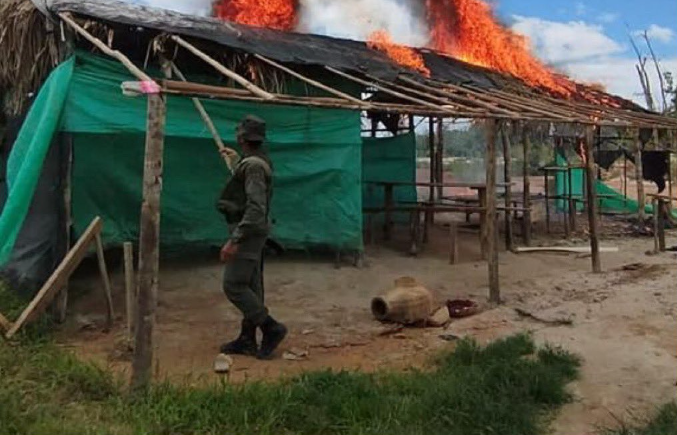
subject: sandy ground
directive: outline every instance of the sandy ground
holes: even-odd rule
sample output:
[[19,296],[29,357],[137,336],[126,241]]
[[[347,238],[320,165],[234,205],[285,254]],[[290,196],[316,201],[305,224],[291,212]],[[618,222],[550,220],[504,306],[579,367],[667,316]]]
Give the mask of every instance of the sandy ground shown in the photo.
[[[677,391],[677,279],[676,254],[645,255],[654,246],[651,238],[621,238],[617,227],[608,226],[602,246],[618,246],[621,252],[603,255],[604,274],[591,274],[590,259],[583,255],[516,254],[501,252],[500,265],[503,305],[495,309],[487,305],[487,265],[480,261],[476,232],[461,232],[461,264],[450,266],[447,260],[447,230],[438,225],[419,259],[405,256],[406,230],[392,244],[367,247],[365,268],[357,269],[348,262],[336,270],[332,259],[300,254],[270,259],[266,267],[266,287],[268,303],[274,315],[289,325],[291,332],[281,351],[297,348],[310,352],[306,360],[261,362],[245,357],[236,358],[230,382],[242,382],[253,379],[273,379],[315,369],[377,370],[387,368],[423,367],[436,351],[454,346],[440,335],[472,336],[483,342],[520,331],[532,331],[539,341],[560,345],[584,358],[581,380],[571,385],[577,399],[560,412],[554,424],[555,434],[591,434],[599,424],[612,424],[615,416],[625,416],[628,411],[641,412],[674,398]],[[157,320],[156,376],[182,382],[201,383],[217,380],[211,366],[219,345],[236,334],[239,322],[238,315],[221,292],[222,267],[214,260],[163,261]],[[373,321],[369,310],[370,298],[392,287],[394,279],[410,275],[435,292],[439,299],[468,298],[480,302],[484,311],[473,317],[451,323],[447,328],[409,329],[385,336],[379,335],[392,327]],[[128,374],[130,356],[125,343],[124,319],[120,314],[113,330],[105,334],[101,329],[103,303],[96,274],[83,274],[72,282],[72,292],[83,294],[72,303],[69,320],[60,333],[60,342],[84,357]],[[110,257],[117,313],[124,313],[123,275],[114,253]],[[546,322],[518,316],[514,308],[524,309]],[[572,319],[571,327],[547,322],[560,319]],[[668,247],[677,244],[677,233],[670,233]],[[563,241],[541,238],[535,244],[549,244]],[[585,246],[585,240],[567,242]]]

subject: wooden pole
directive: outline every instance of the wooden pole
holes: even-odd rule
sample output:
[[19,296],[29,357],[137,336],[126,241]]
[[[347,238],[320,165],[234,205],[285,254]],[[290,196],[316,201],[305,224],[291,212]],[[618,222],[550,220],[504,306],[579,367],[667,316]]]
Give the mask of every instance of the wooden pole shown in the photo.
[[191,44],[187,42],[180,37],[173,34],[170,38],[196,56],[204,61],[225,76],[231,79],[242,86],[253,94],[266,100],[271,100],[275,98],[273,95],[262,89],[235,72],[227,68]]
[[452,220],[450,223],[450,264],[456,264],[459,260],[458,237],[458,227],[456,222]]
[[114,311],[112,299],[112,294],[110,280],[105,259],[103,243],[100,233],[98,233],[95,238],[96,250],[99,269],[102,280],[107,311],[107,328],[109,329],[112,327],[114,319]]
[[586,126],[586,136],[584,144],[586,159],[586,165],[587,181],[586,185],[588,200],[588,211],[590,240],[592,255],[592,267],[594,273],[601,273],[601,265],[598,234],[597,193],[595,187],[596,174],[595,171],[595,164],[593,154],[593,146],[595,135],[595,126]]
[[[70,249],[71,245],[72,207],[72,173],[73,151],[73,138],[71,134],[67,133],[62,133],[62,145],[65,149],[66,157],[66,163],[63,175],[63,205],[64,225],[63,229],[64,245],[64,251],[63,256],[65,257]],[[55,321],[60,324],[65,322],[67,313],[69,286],[67,281],[63,288],[56,297],[53,305]]]
[[147,387],[151,379],[153,355],[153,334],[157,301],[159,265],[160,205],[162,188],[164,135],[166,116],[166,105],[163,95],[148,95],[147,127],[144,166],[143,191],[143,201],[141,210],[138,270],[138,290],[134,355],[132,367],[132,389],[137,390]]
[[656,196],[652,200],[653,213],[652,215],[653,225],[654,253],[660,253],[659,234],[659,213],[658,215],[659,200]]
[[133,256],[133,245],[130,241],[123,244],[124,260],[125,290],[126,300],[126,316],[128,343],[131,345],[133,339],[134,329],[136,294],[134,275]]
[[[210,132],[220,154],[222,155],[227,166],[232,174],[238,156],[237,152],[231,148],[225,146],[215,125],[205,108],[202,102],[197,98],[192,98],[192,101],[196,109],[200,115],[205,125]],[[172,72],[183,81],[187,81],[186,78],[176,65],[172,61],[171,66]]]
[[442,185],[444,182],[444,148],[443,125],[443,118],[439,117],[437,121],[437,135],[436,139],[437,147],[437,183],[439,183],[437,188],[437,192],[438,200],[441,201],[444,195],[444,188]]
[[[434,185],[436,178],[437,164],[437,160],[435,157],[435,133],[434,118],[429,116],[429,143],[430,165],[429,182],[430,180],[429,195],[428,201],[431,206],[434,201],[435,189]],[[433,222],[434,216],[429,207],[426,207],[425,214],[425,221],[423,239],[424,244],[428,242],[428,234],[430,227]]]
[[644,222],[645,218],[645,206],[646,202],[643,179],[643,174],[642,155],[640,134],[638,129],[636,133],[635,142],[635,170],[637,186],[638,200],[638,217],[640,222]]
[[658,228],[657,228],[659,247],[659,252],[666,252],[665,224],[666,216],[666,212],[669,212],[667,208],[668,201],[658,197],[657,202],[657,209],[654,210],[654,214],[658,216]]
[[523,160],[523,206],[524,210],[523,215],[523,235],[525,247],[531,246],[531,233],[532,229],[531,216],[531,205],[530,182],[530,171],[529,158],[531,151],[531,145],[528,126],[523,123],[522,128]]
[[506,209],[505,214],[505,239],[506,249],[510,251],[514,251],[513,218],[510,209],[512,205],[512,176],[511,172],[512,168],[511,147],[511,141],[507,130],[509,127],[504,123],[501,128],[503,148],[504,164],[504,169],[505,195],[504,201]]
[[490,292],[489,298],[492,303],[500,304],[500,292],[498,262],[498,252],[496,228],[496,149],[497,122],[494,118],[486,120],[486,185],[487,189],[486,196],[486,224],[488,255],[489,286]]
[[546,169],[544,169],[544,174],[545,196],[546,220],[546,233],[550,235],[550,193],[549,178],[550,172]]

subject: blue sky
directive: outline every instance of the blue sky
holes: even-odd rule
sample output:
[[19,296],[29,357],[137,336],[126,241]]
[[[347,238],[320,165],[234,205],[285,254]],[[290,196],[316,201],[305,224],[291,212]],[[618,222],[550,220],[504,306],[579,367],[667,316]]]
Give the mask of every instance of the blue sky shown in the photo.
[[[548,0],[499,0],[494,2],[498,16],[515,30],[529,36],[536,54],[544,60],[580,80],[598,82],[606,86],[609,91],[641,102],[639,82],[634,67],[636,58],[628,40],[628,33],[645,30],[649,31],[655,49],[664,69],[677,73],[677,0]],[[645,45],[638,39],[641,50],[645,50]],[[651,81],[658,82],[655,73]]]

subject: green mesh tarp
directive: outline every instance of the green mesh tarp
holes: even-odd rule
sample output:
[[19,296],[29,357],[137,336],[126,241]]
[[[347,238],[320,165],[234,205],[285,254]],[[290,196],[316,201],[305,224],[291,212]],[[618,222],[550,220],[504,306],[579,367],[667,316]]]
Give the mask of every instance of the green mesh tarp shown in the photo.
[[[389,138],[364,138],[362,155],[363,163],[363,178],[365,182],[363,192],[363,203],[365,208],[383,207],[384,203],[384,190],[381,186],[370,184],[368,182],[399,182],[414,183],[416,179],[416,141],[414,132]],[[393,191],[394,201],[398,203],[411,203],[416,201],[417,195],[415,185],[406,186],[396,186]],[[393,219],[401,220],[409,217],[396,214]],[[380,214],[376,217],[384,218]]]
[[[108,245],[137,239],[140,206],[144,140],[146,124],[146,97],[131,98],[122,96],[120,84],[133,79],[119,63],[90,55],[79,54],[54,70],[37,97],[10,157],[10,196],[0,218],[0,263],[6,262],[31,200],[44,156],[55,133],[60,131],[72,133],[74,148],[73,179],[73,205],[74,229],[79,235],[94,216],[104,217],[105,241]],[[235,125],[246,114],[254,114],[266,119],[269,130],[268,148],[275,167],[275,195],[271,215],[275,221],[274,237],[290,248],[321,245],[360,250],[362,238],[361,145],[359,112],[334,109],[319,109],[240,102],[204,101],[205,105],[224,140],[233,146]],[[222,218],[215,210],[214,203],[229,174],[190,99],[170,96],[167,103],[167,117],[164,186],[162,201],[162,244],[170,246],[198,243],[219,244],[228,236]]]

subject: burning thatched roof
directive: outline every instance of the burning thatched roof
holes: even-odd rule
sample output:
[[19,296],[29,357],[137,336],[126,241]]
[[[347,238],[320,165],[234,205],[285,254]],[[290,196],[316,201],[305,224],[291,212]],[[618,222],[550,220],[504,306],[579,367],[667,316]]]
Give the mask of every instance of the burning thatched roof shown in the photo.
[[[31,0],[42,11],[54,17],[60,13],[70,13],[88,20],[105,29],[116,29],[116,33],[107,35],[112,39],[143,40],[146,45],[153,37],[163,34],[181,35],[217,53],[220,47],[226,47],[230,53],[257,54],[284,64],[310,69],[329,67],[389,83],[401,89],[404,79],[415,88],[410,94],[420,95],[425,92],[443,91],[426,95],[429,108],[431,102],[446,107],[443,98],[460,105],[471,104],[470,113],[486,112],[477,117],[505,114],[513,118],[521,112],[520,105],[531,106],[524,119],[548,115],[553,103],[559,111],[559,119],[568,119],[567,111],[576,112],[571,121],[597,116],[595,107],[604,111],[610,109],[616,113],[601,115],[632,124],[629,113],[644,117],[648,112],[630,101],[581,85],[572,101],[559,100],[545,90],[531,88],[519,79],[465,63],[442,54],[425,49],[419,49],[431,74],[428,78],[398,65],[383,53],[372,49],[364,42],[315,35],[294,33],[254,27],[113,1],[77,0]],[[37,45],[23,51],[23,56],[14,58],[14,64],[21,68],[0,70],[0,91],[23,81],[19,92],[24,92],[40,80],[59,57],[57,51],[51,50],[58,55],[40,56],[46,49]],[[63,30],[52,32],[45,30],[45,19],[35,8],[27,6],[29,0],[6,0],[23,7],[26,12],[20,17],[7,18],[3,15],[0,19],[14,24],[14,32],[22,34],[18,29],[20,21],[24,20],[22,32],[34,35],[32,41],[42,36],[50,48],[59,44]],[[0,36],[0,55],[13,52],[7,46],[7,39]],[[136,45],[138,60],[148,50],[143,46]],[[478,91],[480,95],[481,104],[474,104]],[[530,104],[533,99],[542,99],[541,103]],[[577,101],[585,106],[571,108]],[[457,87],[456,91],[446,89],[447,85]],[[467,94],[449,95],[467,90]]]

